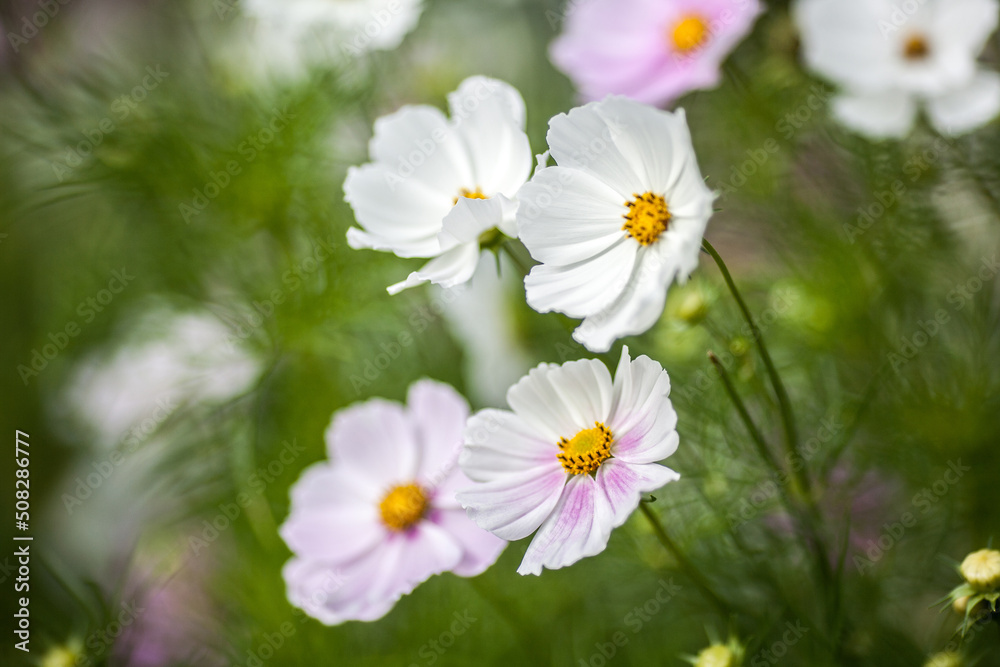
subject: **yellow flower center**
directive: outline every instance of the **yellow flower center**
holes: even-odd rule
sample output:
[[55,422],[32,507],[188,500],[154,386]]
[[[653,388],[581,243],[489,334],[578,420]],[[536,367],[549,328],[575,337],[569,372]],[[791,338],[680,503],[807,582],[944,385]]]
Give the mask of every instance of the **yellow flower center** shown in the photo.
[[675,26],[671,35],[673,44],[677,50],[683,53],[688,53],[702,46],[707,40],[709,36],[709,27],[705,21],[699,16],[695,15],[690,15],[686,17]]
[[423,517],[428,507],[428,500],[424,491],[419,485],[412,483],[391,488],[379,505],[382,521],[386,526],[395,531],[404,531],[408,529]]
[[625,204],[629,211],[624,217],[626,222],[622,228],[630,236],[642,245],[647,246],[657,241],[660,235],[667,230],[669,222],[672,217],[665,200],[662,196],[648,192],[642,195],[634,194],[635,199]]
[[930,54],[930,47],[926,38],[922,35],[917,34],[910,37],[905,44],[904,49],[904,55],[907,60],[914,61],[918,61],[925,60]]
[[581,430],[571,439],[561,438],[558,444],[560,451],[557,456],[563,467],[567,472],[573,475],[591,473],[597,470],[604,461],[611,457],[610,450],[614,438],[610,430],[600,422],[595,422],[595,428]]
[[491,198],[482,192],[481,188],[477,186],[475,190],[470,190],[466,188],[461,188],[459,192],[459,196],[456,196],[453,200],[453,204],[457,204],[458,200],[463,197],[469,199],[478,199],[483,200]]
[[979,591],[986,592],[1000,587],[1000,551],[984,549],[968,555],[962,563],[960,569],[962,575],[970,585]]

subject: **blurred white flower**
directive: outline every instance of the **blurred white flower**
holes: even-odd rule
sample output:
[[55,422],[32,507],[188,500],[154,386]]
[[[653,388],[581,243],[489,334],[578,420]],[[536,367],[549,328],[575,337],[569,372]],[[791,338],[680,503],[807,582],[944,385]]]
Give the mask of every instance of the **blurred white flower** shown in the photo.
[[385,50],[397,48],[405,36],[416,26],[423,8],[423,0],[243,0],[240,4],[246,16],[253,18],[267,26],[272,26],[290,36],[312,33],[325,35],[336,42],[342,54],[357,55],[372,50]]
[[346,237],[351,248],[367,248],[392,252],[402,258],[435,258],[403,281],[387,288],[391,294],[428,281],[450,288],[470,280],[479,261],[481,241],[496,229],[515,237],[514,215],[516,210],[515,194],[530,174],[532,158],[525,127],[525,104],[517,90],[502,81],[478,76],[467,79],[448,97],[451,119],[432,106],[409,106],[377,121],[370,145],[371,163],[350,169],[344,185],[345,198],[352,207],[362,229],[350,228]]
[[483,253],[473,278],[462,288],[454,288],[454,293],[440,299],[444,305],[444,317],[451,331],[464,348],[464,377],[471,396],[482,404],[499,405],[503,403],[507,389],[526,373],[532,364],[518,336],[515,320],[515,299],[522,304],[524,299],[523,285],[516,268],[506,255],[500,253],[501,271],[497,272],[497,258],[489,253]]
[[87,426],[98,444],[113,447],[138,429],[146,437],[181,404],[222,402],[246,391],[258,377],[261,370],[260,361],[231,342],[232,332],[217,318],[208,312],[181,312],[158,308],[143,314],[123,342],[118,343],[111,354],[96,353],[82,360],[74,371],[62,398],[64,406],[77,421]]
[[473,521],[504,540],[521,540],[537,530],[517,572],[521,574],[540,574],[543,568],[558,569],[604,551],[613,529],[623,524],[640,502],[641,496],[680,478],[675,471],[655,463],[673,454],[678,446],[677,417],[669,398],[670,380],[660,364],[643,355],[632,361],[625,347],[613,382],[606,365],[596,360],[573,361],[562,365],[541,364],[509,389],[507,399],[512,411],[482,410],[469,420],[460,464],[467,477],[479,483],[456,496]]
[[801,32],[805,62],[818,73],[839,85],[844,91],[833,100],[832,114],[847,127],[873,138],[903,137],[910,131],[922,107],[937,130],[950,135],[965,133],[993,119],[1000,111],[1000,74],[978,67],[977,58],[1000,19],[1000,3],[996,0],[925,0],[903,4],[891,0],[799,0],[793,11]]
[[552,118],[547,143],[558,166],[541,168],[520,191],[517,219],[520,238],[538,264],[525,280],[528,303],[539,312],[557,311],[584,321],[572,336],[591,351],[607,352],[615,339],[647,331],[662,314],[668,288],[674,280],[683,283],[697,266],[702,241],[716,195],[707,187],[700,173],[683,109],[671,114],[622,97],[609,97]]

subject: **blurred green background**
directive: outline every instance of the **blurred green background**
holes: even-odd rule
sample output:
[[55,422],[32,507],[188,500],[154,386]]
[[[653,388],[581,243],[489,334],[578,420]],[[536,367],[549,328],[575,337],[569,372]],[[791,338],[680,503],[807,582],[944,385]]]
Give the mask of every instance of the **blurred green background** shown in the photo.
[[[264,45],[239,52],[240,12],[218,16],[212,3],[73,0],[16,53],[7,41],[0,60],[0,300],[3,433],[31,435],[31,655],[14,652],[9,632],[0,651],[5,664],[42,664],[60,648],[90,656],[83,664],[298,665],[674,665],[730,631],[748,644],[747,665],[919,665],[950,642],[959,618],[933,605],[959,583],[954,564],[994,537],[1000,512],[995,494],[1000,460],[1000,313],[996,256],[1000,230],[1000,125],[947,142],[923,128],[905,141],[871,144],[835,126],[825,111],[829,90],[802,70],[786,3],[775,2],[727,63],[722,86],[683,98],[704,175],[723,193],[708,232],[751,303],[795,404],[830,543],[845,548],[836,629],[825,615],[802,537],[790,529],[705,351],[720,355],[755,417],[776,443],[780,424],[749,336],[714,266],[706,260],[687,287],[675,288],[659,325],[625,344],[662,362],[671,375],[682,446],[669,463],[683,475],[653,503],[673,536],[728,600],[749,613],[721,618],[676,567],[638,514],[614,534],[606,552],[563,570],[523,579],[514,572],[527,543],[512,544],[493,568],[476,579],[434,576],[378,622],[326,628],[288,605],[280,571],[289,554],[276,532],[288,509],[288,489],[304,467],[324,457],[323,432],[334,410],[375,395],[402,400],[411,381],[427,376],[454,384],[480,407],[494,403],[499,388],[471,382],[475,351],[434,305],[441,293],[424,287],[390,298],[384,290],[420,263],[347,247],[343,234],[354,221],[340,189],[348,166],[364,163],[373,120],[407,103],[437,104],[468,75],[485,74],[509,81],[525,95],[532,149],[542,153],[548,118],[575,105],[573,89],[545,56],[564,8],[548,0],[432,0],[401,48],[289,75],[272,72]],[[142,318],[150,312],[206,312],[222,326],[222,351],[257,368],[239,392],[223,399],[176,400],[141,437],[121,441],[91,427],[103,419],[101,397],[79,380],[81,370],[154,340],[169,327]],[[514,277],[505,298],[511,325],[502,344],[524,366],[590,356],[569,338],[572,321],[528,309]],[[4,628],[14,626],[13,517],[0,521]],[[988,626],[969,640],[966,652],[984,666],[1000,665],[998,629]],[[124,355],[110,384],[141,392],[150,371]],[[415,337],[386,368],[365,373],[405,330]],[[0,10],[5,34],[36,6],[8,1]],[[14,456],[3,456],[3,507],[13,510]],[[78,505],[78,484],[113,467]],[[277,115],[288,122],[266,142],[260,133]],[[188,206],[226,180],[196,215]],[[115,643],[105,636],[117,619],[127,626]],[[127,286],[112,294],[114,272],[124,272]],[[985,57],[996,66],[999,46],[995,38]],[[789,644],[787,622],[806,631]],[[650,602],[679,585],[665,604]],[[897,531],[906,512],[916,523]],[[233,160],[240,173],[220,177]],[[255,136],[261,149],[240,150]]]

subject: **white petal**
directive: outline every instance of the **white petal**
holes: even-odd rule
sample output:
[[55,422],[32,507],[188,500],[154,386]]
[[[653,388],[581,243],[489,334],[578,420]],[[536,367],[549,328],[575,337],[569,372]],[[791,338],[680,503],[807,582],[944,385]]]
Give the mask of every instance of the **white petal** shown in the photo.
[[[501,194],[484,200],[460,197],[444,219],[442,235],[444,234],[460,243],[478,243],[480,236],[485,232],[502,225],[504,221],[505,209],[505,200],[509,203]],[[447,239],[442,238],[443,245]]]
[[614,517],[607,498],[590,475],[576,475],[568,482],[559,502],[533,538],[517,571],[521,575],[531,574],[540,575],[543,568],[556,569],[570,565],[585,557],[594,556],[605,549],[613,526]]
[[634,270],[639,243],[622,235],[616,244],[598,255],[573,265],[563,266],[540,264],[533,267],[525,279],[526,297],[528,304],[539,313],[557,311],[576,318],[582,318],[600,312],[621,296]]
[[485,409],[470,417],[464,434],[465,446],[460,456],[460,467],[469,478],[478,482],[486,482],[548,465],[556,462],[558,453],[557,440],[542,437],[517,415],[508,411]]
[[336,413],[325,434],[329,454],[333,463],[384,487],[413,480],[417,470],[417,447],[412,426],[402,406],[396,403],[377,398],[347,408]]
[[536,530],[549,515],[562,494],[567,475],[558,462],[493,481],[475,485],[457,495],[457,499],[467,511],[469,517],[480,527],[505,540],[515,540],[524,538]]
[[607,118],[598,112],[597,107],[601,102],[593,102],[581,107],[574,108],[566,114],[559,114],[550,120],[547,141],[552,155],[560,166],[571,167],[587,172],[615,190],[622,202],[629,201],[643,185],[643,179],[635,171],[630,160],[625,157],[617,145],[615,137],[627,130],[613,118]]
[[600,253],[623,237],[624,215],[628,213],[627,202],[617,192],[594,175],[577,169],[562,167],[548,167],[540,170],[518,193],[520,204],[517,213],[518,235],[534,259],[543,263],[563,266],[583,261]]
[[891,22],[891,8],[889,3],[866,0],[800,0],[792,5],[795,22],[802,34],[802,56],[810,68],[844,86],[861,88],[865,90],[881,90],[893,82],[897,69],[898,56],[895,52],[895,40],[890,38],[898,29]]
[[583,323],[573,332],[573,338],[593,352],[607,352],[615,340],[626,336],[640,334],[652,327],[662,314],[669,285],[677,275],[680,258],[672,257],[660,258],[654,245],[640,250],[639,260],[622,295],[607,308],[584,319]]
[[997,28],[1000,17],[1000,8],[996,0],[947,0],[943,2],[938,2],[935,8],[933,26],[935,33],[954,43],[958,43],[966,49],[968,54],[976,57],[984,47],[990,36]]
[[634,360],[630,360],[628,346],[623,346],[619,364],[614,378],[613,401],[608,425],[615,434],[624,433],[634,428],[645,420],[646,415],[664,413],[676,424],[676,415],[671,406],[669,399],[671,385],[668,374],[659,363],[644,355],[638,357]]
[[449,97],[452,121],[465,144],[471,159],[474,180],[467,187],[479,186],[489,194],[501,193],[512,197],[529,176],[532,165],[532,155],[525,129],[525,104],[519,93],[510,85],[498,80],[480,76],[475,76],[465,80]]
[[359,168],[351,168],[344,184],[345,199],[351,206],[359,223],[368,233],[389,243],[411,244],[421,242],[436,236],[441,230],[443,218],[451,211],[452,203],[450,198],[439,192],[432,191],[412,180],[395,183],[387,180],[388,173],[382,166],[369,164]]
[[422,483],[433,488],[450,474],[457,464],[463,441],[463,433],[469,413],[469,406],[465,399],[449,385],[425,379],[415,383],[408,389],[407,408],[416,430],[419,458],[417,476]]
[[692,166],[697,172],[697,164],[684,110],[680,109],[674,113],[654,108],[623,97],[610,97],[595,106],[595,110],[609,126],[617,129],[614,140],[624,158],[629,161],[633,170],[641,180],[635,185],[635,193],[653,192],[661,194],[671,189],[683,170]]
[[902,137],[909,133],[916,118],[917,108],[914,99],[908,94],[890,91],[878,94],[844,94],[833,99],[832,106],[833,115],[847,127],[875,139]]
[[431,282],[447,288],[464,283],[470,279],[475,272],[480,253],[478,242],[459,245],[430,261],[419,270],[410,274],[405,281],[390,286],[386,289],[391,294],[396,294],[403,290],[416,286],[425,282]]
[[562,437],[571,438],[584,429],[593,428],[595,422],[606,422],[610,410],[612,394],[612,380],[607,368],[600,361],[589,359],[568,362],[562,365],[541,364],[508,390],[507,400],[512,410],[542,437],[556,443]]
[[370,153],[373,160],[393,175],[393,183],[407,182],[412,179],[445,196],[456,196],[463,187],[471,187],[474,175],[466,147],[452,126],[438,109],[428,106],[407,106],[392,114],[378,119],[375,124],[374,135],[370,143]]
[[400,258],[423,258],[434,257],[442,253],[441,245],[437,234],[414,241],[402,241],[390,239],[368,233],[355,227],[348,228],[346,235],[349,247],[353,249],[370,249],[391,252]]
[[680,475],[671,469],[656,464],[636,465],[613,458],[603,462],[597,473],[597,484],[607,499],[613,516],[612,527],[621,526],[638,506],[642,494],[655,491],[668,483],[679,479]]
[[1000,112],[1000,74],[995,72],[981,71],[975,77],[970,85],[963,89],[929,100],[927,104],[928,113],[935,127],[944,134],[953,136],[968,132],[994,119]]

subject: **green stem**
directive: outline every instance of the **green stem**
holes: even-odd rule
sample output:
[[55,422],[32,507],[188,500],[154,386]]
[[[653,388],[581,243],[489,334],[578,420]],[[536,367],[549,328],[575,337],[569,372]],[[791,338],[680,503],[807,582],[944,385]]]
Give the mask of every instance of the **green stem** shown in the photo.
[[752,439],[760,456],[776,476],[781,476],[783,472],[778,463],[774,458],[763,436],[754,422],[748,410],[736,390],[728,373],[718,358],[713,352],[709,350],[708,355],[711,362],[715,367],[723,383],[725,390],[735,406],[739,415]]
[[[785,436],[785,448],[791,461],[800,461],[801,457],[798,452],[798,439],[794,416],[789,397],[766,346],[762,334],[747,305],[739,291],[723,259],[707,239],[703,239],[703,248],[713,259],[719,268],[730,291],[736,301],[745,320],[751,330],[754,341],[758,349],[779,404]],[[808,497],[811,487],[811,482],[803,466],[792,466],[793,474],[801,492]]]
[[640,502],[640,509],[651,525],[659,541],[676,560],[684,572],[718,610],[722,615],[728,617],[731,613],[730,606],[717,595],[700,572],[687,558],[667,533],[659,519],[646,502]]

